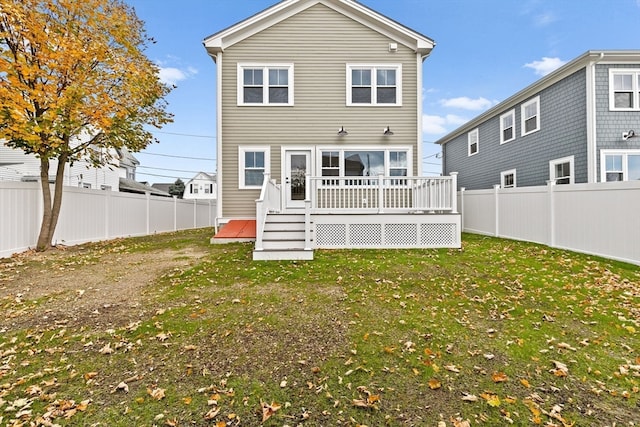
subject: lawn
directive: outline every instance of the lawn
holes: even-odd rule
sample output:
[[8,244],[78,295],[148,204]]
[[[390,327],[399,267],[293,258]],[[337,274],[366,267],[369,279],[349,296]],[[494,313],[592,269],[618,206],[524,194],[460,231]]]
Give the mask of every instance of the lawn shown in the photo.
[[0,306],[5,315],[0,322],[0,426],[261,426],[604,426],[640,426],[640,267],[532,244],[464,234],[462,250],[397,250],[317,251],[312,262],[252,262],[250,244],[209,245],[210,229],[85,245],[47,254],[28,254],[0,261]]

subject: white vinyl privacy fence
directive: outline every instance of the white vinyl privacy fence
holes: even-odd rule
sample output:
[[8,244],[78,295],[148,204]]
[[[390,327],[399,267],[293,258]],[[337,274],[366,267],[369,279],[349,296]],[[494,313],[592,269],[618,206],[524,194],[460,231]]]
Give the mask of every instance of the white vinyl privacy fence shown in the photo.
[[[119,192],[95,190],[70,187],[64,187],[64,191],[59,221],[54,237],[54,244],[73,245],[93,241],[107,240],[120,237],[137,236],[187,229],[209,227],[215,225],[215,200],[189,200]],[[35,247],[37,240],[42,214],[42,200],[39,183],[31,183],[0,181],[0,258]]]
[[498,187],[488,190],[459,191],[459,208],[462,213],[463,231],[545,244],[551,247],[567,249],[640,265],[640,181],[566,185],[556,185],[551,183],[546,186],[503,189]]

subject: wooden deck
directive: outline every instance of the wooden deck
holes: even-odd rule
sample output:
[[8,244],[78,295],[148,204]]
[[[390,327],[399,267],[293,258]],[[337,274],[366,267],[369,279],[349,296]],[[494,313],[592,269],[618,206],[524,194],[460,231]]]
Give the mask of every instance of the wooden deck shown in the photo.
[[215,236],[211,239],[211,243],[220,244],[238,242],[251,242],[256,240],[256,220],[231,220],[221,228]]

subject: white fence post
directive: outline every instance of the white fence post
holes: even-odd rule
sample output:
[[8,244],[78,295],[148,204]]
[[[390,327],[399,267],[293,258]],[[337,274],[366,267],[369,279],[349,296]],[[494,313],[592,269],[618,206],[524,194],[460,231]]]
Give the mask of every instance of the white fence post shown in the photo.
[[105,222],[104,220],[105,228],[105,239],[109,240],[110,236],[110,221],[111,199],[111,195],[112,191],[105,191]]
[[460,205],[461,223],[462,231],[466,230],[465,229],[464,223],[465,215],[465,208],[464,197],[466,189],[465,187],[461,187],[460,192]]
[[146,191],[148,192],[145,192],[146,200],[146,234],[149,235],[150,233],[150,192]]
[[548,180],[547,183],[548,194],[549,218],[549,228],[548,245],[551,247],[555,247],[555,215],[555,199],[554,194],[555,184],[555,180]]
[[173,231],[177,231],[177,209],[178,197],[174,195],[173,198],[174,203],[173,204]]
[[496,237],[500,237],[499,230],[500,229],[499,224],[500,219],[499,210],[500,206],[499,201],[499,193],[500,185],[496,184],[495,186],[494,184],[494,195],[495,217],[495,230],[494,234]]

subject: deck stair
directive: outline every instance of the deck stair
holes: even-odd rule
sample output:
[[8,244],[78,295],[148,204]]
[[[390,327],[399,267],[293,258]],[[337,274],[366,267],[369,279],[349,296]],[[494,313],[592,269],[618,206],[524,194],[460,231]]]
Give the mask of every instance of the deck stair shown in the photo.
[[305,218],[304,214],[268,214],[264,229],[262,242],[263,246],[262,250],[254,250],[253,255],[254,260],[313,260],[313,250],[309,249],[305,249]]

